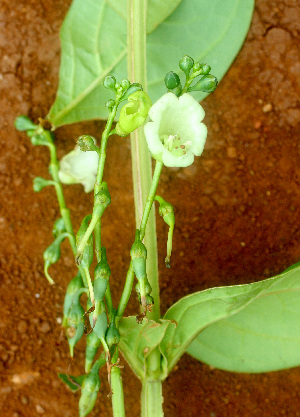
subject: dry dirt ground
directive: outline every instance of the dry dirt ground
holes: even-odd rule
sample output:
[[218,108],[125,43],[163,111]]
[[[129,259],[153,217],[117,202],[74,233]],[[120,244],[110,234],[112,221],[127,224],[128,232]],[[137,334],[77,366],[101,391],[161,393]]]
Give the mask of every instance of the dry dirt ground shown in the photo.
[[[300,216],[299,111],[298,103],[300,63],[299,54],[299,6],[296,0],[257,0],[251,29],[242,50],[216,91],[203,102],[209,134],[204,154],[190,168],[164,170],[158,192],[176,207],[177,226],[174,241],[173,267],[168,271],[163,265],[164,255],[159,257],[162,311],[186,294],[214,286],[248,283],[275,275],[300,259],[299,220]],[[2,417],[77,416],[78,394],[73,394],[57,379],[57,372],[83,373],[84,343],[80,343],[73,364],[68,355],[68,347],[60,325],[65,287],[75,271],[74,261],[66,243],[63,248],[61,261],[51,270],[57,285],[51,288],[43,276],[42,252],[51,242],[51,228],[59,213],[53,190],[47,189],[36,195],[31,188],[34,176],[47,176],[48,153],[44,148],[33,147],[25,135],[15,131],[13,124],[16,115],[27,114],[35,120],[46,115],[54,99],[58,81],[59,53],[58,31],[71,0],[2,0],[0,6],[0,74],[1,144],[0,167],[1,183],[0,218],[1,276],[0,285],[1,313],[0,329],[0,408]],[[300,416],[300,368],[257,375],[237,374],[215,370],[184,355],[164,385],[165,417],[221,417],[225,416],[256,417]],[[113,274],[113,296],[118,299],[125,274],[134,227],[133,204],[131,193],[131,169],[129,144],[127,139],[113,139],[109,145],[106,176],[113,199],[110,209],[110,223],[107,216],[103,232]],[[56,132],[59,158],[71,150],[77,137],[84,132],[98,137],[104,126],[100,121],[61,128]],[[73,212],[72,219],[77,230],[81,218],[91,211],[92,196],[84,194],[81,185],[65,188],[67,202]],[[139,416],[139,383],[125,363],[124,378],[127,413],[132,417]],[[111,410],[105,373],[101,393],[92,416],[110,416]],[[167,229],[158,220],[158,239],[160,254],[164,254]],[[136,312],[137,304],[133,297],[128,313]]]

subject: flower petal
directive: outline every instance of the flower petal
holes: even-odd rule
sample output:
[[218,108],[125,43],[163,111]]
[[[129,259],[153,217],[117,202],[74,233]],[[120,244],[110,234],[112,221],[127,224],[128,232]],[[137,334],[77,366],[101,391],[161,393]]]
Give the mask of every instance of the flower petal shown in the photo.
[[194,161],[194,156],[192,152],[187,152],[187,154],[183,156],[179,157],[173,155],[172,153],[165,149],[163,153],[162,158],[164,165],[170,167],[186,167],[191,165]]
[[150,151],[152,155],[154,155],[159,154],[163,152],[165,148],[160,140],[158,129],[159,129],[159,124],[155,122],[148,122],[144,127],[144,131],[147,143]]
[[82,152],[78,146],[75,146],[74,150],[69,153],[62,158],[60,162],[60,166],[59,177],[62,183],[69,184],[81,183],[84,187],[84,191],[87,193],[93,190],[96,179],[99,157],[97,152],[92,151],[86,152]]

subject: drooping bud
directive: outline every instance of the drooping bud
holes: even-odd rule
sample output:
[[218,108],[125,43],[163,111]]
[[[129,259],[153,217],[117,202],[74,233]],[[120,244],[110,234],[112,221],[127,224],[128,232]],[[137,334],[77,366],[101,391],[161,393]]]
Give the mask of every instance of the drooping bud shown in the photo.
[[101,383],[99,375],[100,361],[96,361],[88,375],[84,379],[81,390],[81,396],[79,402],[79,417],[84,417],[91,412],[94,407],[100,387]]
[[98,337],[95,332],[91,332],[91,333],[87,335],[86,341],[85,362],[85,371],[87,374],[90,370],[95,356],[101,343],[101,341]]
[[64,221],[62,217],[59,217],[54,223],[52,233],[54,237],[55,238],[56,238],[63,233],[67,232],[66,231],[66,229]]
[[132,132],[144,123],[148,115],[149,110],[152,105],[152,103],[148,95],[143,91],[136,91],[128,97],[128,103],[122,107],[120,114],[119,120],[116,126],[116,131],[118,135],[122,136],[126,136]]
[[194,63],[194,61],[190,56],[186,55],[180,59],[179,64],[180,69],[184,72],[187,77],[189,76],[190,72],[193,67]]
[[[106,312],[104,311],[102,311],[97,317],[95,322],[92,312],[89,316],[90,323],[93,328],[93,332],[97,335],[99,339],[104,339],[107,328],[107,319]],[[103,309],[105,309],[105,307],[100,308]]]
[[125,92],[129,89],[130,85],[130,81],[127,79],[125,79],[121,81],[121,86],[124,92]]
[[100,189],[100,190],[95,196],[95,200],[93,212],[93,217],[96,216],[100,217],[103,215],[104,211],[108,206],[111,202],[111,198],[110,194],[108,190],[107,184],[106,182],[102,182]]
[[68,321],[67,316],[73,301],[75,294],[77,294],[82,288],[83,290],[83,284],[81,276],[81,275],[78,271],[78,273],[69,283],[66,292],[64,300],[63,315],[63,320],[62,324],[64,328],[68,325]]
[[168,237],[167,244],[167,255],[165,259],[165,261],[166,267],[170,268],[170,259],[172,251],[172,244],[173,234],[175,223],[174,207],[169,203],[165,201],[162,197],[158,196],[155,196],[155,200],[159,202],[159,213],[163,218],[166,223],[169,227]]
[[140,231],[136,229],[135,241],[132,246],[130,251],[130,255],[132,260],[133,268],[136,276],[138,280],[146,277],[146,268],[147,250],[145,246],[140,239]]
[[68,339],[71,357],[73,357],[74,351],[74,347],[79,340],[80,340],[84,333],[84,310],[79,301],[79,295],[78,297],[74,297],[70,308],[67,314],[66,319],[66,335]]
[[108,282],[111,272],[110,268],[107,261],[106,252],[106,250],[103,246],[101,249],[101,260],[97,265],[94,272],[94,283],[93,281],[95,300],[98,301],[102,301],[104,297],[108,283]]
[[114,345],[118,344],[120,340],[120,334],[114,322],[111,322],[106,332],[105,339],[108,346],[110,348]]
[[61,253],[60,248],[61,243],[68,235],[68,233],[63,233],[55,239],[53,243],[45,250],[43,254],[44,264],[44,271],[45,275],[49,282],[49,283],[53,285],[54,283],[53,279],[50,276],[48,272],[48,268],[53,264],[57,262],[60,258]]

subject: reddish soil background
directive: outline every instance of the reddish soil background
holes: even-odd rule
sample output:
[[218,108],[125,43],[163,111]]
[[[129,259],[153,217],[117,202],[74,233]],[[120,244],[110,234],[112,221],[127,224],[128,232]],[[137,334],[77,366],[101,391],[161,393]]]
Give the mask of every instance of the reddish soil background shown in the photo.
[[[299,113],[298,102],[300,62],[297,41],[299,34],[299,7],[296,0],[258,0],[251,28],[241,52],[218,88],[204,103],[209,135],[204,153],[191,167],[184,169],[164,169],[159,192],[176,207],[177,226],[174,241],[173,267],[169,270],[163,266],[167,229],[158,218],[158,235],[162,312],[185,294],[214,286],[248,283],[266,278],[281,272],[300,258],[299,220],[300,216]],[[0,7],[0,37],[1,59],[0,75],[1,141],[0,170],[1,203],[0,230],[1,262],[0,408],[2,417],[76,416],[79,395],[71,393],[58,379],[57,372],[83,373],[84,343],[79,343],[73,363],[69,357],[67,344],[60,325],[65,287],[76,270],[67,242],[63,247],[61,261],[50,270],[58,285],[50,287],[43,275],[42,253],[51,242],[52,226],[59,213],[53,189],[47,189],[35,195],[31,189],[34,176],[47,176],[48,152],[42,147],[33,147],[25,135],[15,131],[13,124],[16,115],[27,114],[35,120],[45,116],[54,100],[58,79],[59,57],[59,28],[71,0],[2,0]],[[185,354],[164,384],[165,417],[280,416],[300,416],[300,368],[258,375],[238,374],[215,370]],[[106,177],[113,200],[104,222],[104,239],[113,273],[113,299],[118,300],[129,259],[128,255],[133,236],[134,224],[129,141],[125,139],[112,139],[109,145]],[[61,128],[56,132],[59,158],[71,150],[77,137],[84,133],[99,135],[104,126],[100,121]],[[91,211],[92,195],[85,195],[81,186],[65,187],[65,194],[76,230],[82,217]],[[138,417],[140,384],[123,360],[127,415]],[[106,395],[109,391],[104,371],[101,392],[91,416],[111,416],[111,407]],[[134,314],[139,309],[133,296],[128,313]]]

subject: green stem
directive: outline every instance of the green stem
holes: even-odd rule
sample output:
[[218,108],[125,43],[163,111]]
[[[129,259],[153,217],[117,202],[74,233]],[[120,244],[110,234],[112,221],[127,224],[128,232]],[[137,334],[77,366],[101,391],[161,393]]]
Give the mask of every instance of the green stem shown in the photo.
[[163,417],[164,414],[162,408],[163,399],[162,392],[162,385],[160,380],[149,380],[145,379],[142,383],[141,404],[141,417]]
[[[111,386],[113,394],[112,393],[112,398],[113,416],[116,417],[125,417],[124,395],[123,391],[123,387],[120,367],[116,366],[112,367],[111,372]],[[116,350],[116,352],[112,359],[112,364],[117,364],[118,358],[118,353]]]
[[[152,290],[154,301],[153,311],[149,314],[149,318],[158,321],[160,318],[160,306],[158,272],[157,247],[155,217],[155,212],[153,209],[153,202],[147,201],[147,197],[151,188],[151,178],[152,174],[151,163],[151,159],[142,128],[139,128],[131,134],[131,146],[133,179],[136,221],[137,228],[141,224],[145,238],[145,245],[147,249],[147,274]],[[132,82],[138,82],[142,84],[144,89],[147,91],[146,56],[146,28],[147,0],[127,0],[127,37],[128,53],[127,57],[128,77]],[[152,382],[151,386],[146,383],[142,391],[142,417],[151,416],[148,412],[148,408],[155,407],[157,412],[153,411],[152,417],[158,417],[163,416],[162,405],[162,389],[161,382],[157,376],[157,380]],[[148,372],[148,367],[153,370],[153,374],[159,374],[161,370],[161,355],[159,349],[155,348],[150,354],[147,359],[146,370],[146,375]],[[134,276],[131,264],[127,276],[129,282],[125,284],[125,288],[131,286],[130,292]],[[148,216],[148,225],[146,230],[147,221],[143,221],[143,208],[145,204],[150,208]]]
[[[146,205],[145,205],[140,226],[140,235],[141,241],[144,237],[146,228],[150,213],[152,209],[154,199],[160,176],[163,165],[161,162],[157,162],[155,168],[152,181],[147,199]],[[121,297],[116,317],[116,323],[118,324],[124,312],[130,297],[134,280],[134,272],[131,261],[126,277],[124,289]],[[152,295],[155,301],[159,299],[159,294],[157,290],[152,288]],[[147,250],[147,265],[149,261],[148,252],[148,247]],[[147,315],[149,317],[151,313]]]

